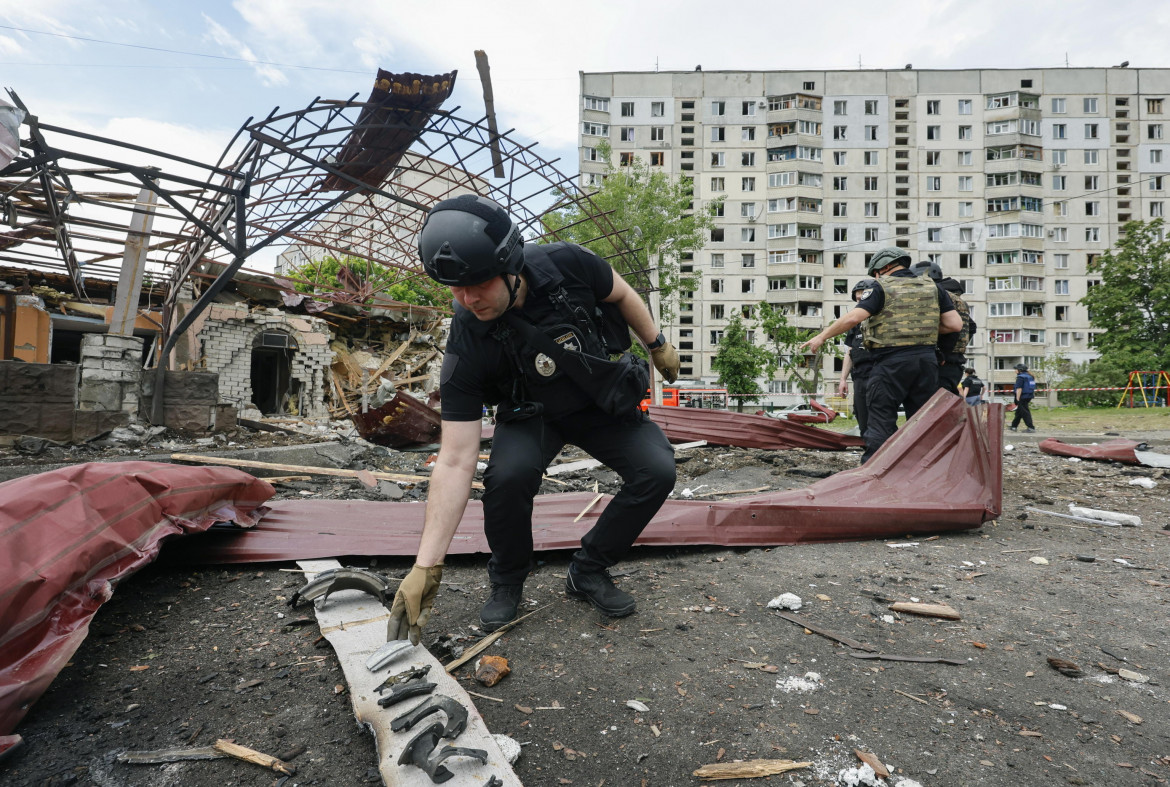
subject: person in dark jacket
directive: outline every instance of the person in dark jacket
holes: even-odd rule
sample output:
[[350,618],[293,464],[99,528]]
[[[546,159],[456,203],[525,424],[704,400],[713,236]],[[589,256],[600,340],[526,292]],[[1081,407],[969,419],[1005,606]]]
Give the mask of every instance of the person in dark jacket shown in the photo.
[[[840,375],[837,392],[838,396],[844,397],[848,395],[849,381],[852,377],[854,390],[853,408],[860,434],[864,436],[868,420],[866,402],[869,375],[873,364],[873,354],[863,346],[864,337],[862,325],[852,327],[847,333],[844,342],[847,348]],[[855,303],[863,300],[876,285],[876,280],[869,278],[862,278],[852,288],[852,297]]]
[[[419,254],[427,275],[452,289],[455,311],[441,371],[442,436],[439,454],[434,467],[416,562],[394,597],[387,638],[417,640],[431,613],[441,579],[442,563],[465,510],[477,464],[483,404],[496,406],[497,423],[484,480],[483,508],[484,530],[492,554],[487,567],[492,590],[479,615],[484,630],[492,631],[516,618],[525,580],[533,565],[532,509],[546,467],[566,443],[577,445],[621,475],[624,484],[584,536],[567,569],[566,595],[589,602],[604,614],[617,618],[635,612],[635,599],[614,584],[607,569],[623,557],[672,489],[676,478],[673,452],[661,429],[633,401],[628,412],[614,414],[599,407],[598,392],[561,367],[572,356],[601,359],[608,354],[594,315],[616,310],[626,345],[630,329],[644,342],[657,369],[669,383],[678,378],[678,352],[663,338],[642,298],[607,263],[591,251],[570,243],[526,244],[505,209],[485,197],[466,195],[441,201],[430,210],[418,237]],[[559,361],[532,346],[538,332],[560,346]]]
[[938,389],[938,366],[935,351],[939,333],[956,333],[964,326],[948,294],[930,280],[917,277],[909,270],[911,260],[907,252],[895,246],[878,250],[870,259],[866,272],[875,278],[876,286],[854,308],[801,346],[816,353],[829,338],[844,333],[866,321],[864,346],[874,354],[874,364],[868,381],[866,446],[861,460],[866,463],[896,430],[899,409],[903,407],[909,420]]
[[1026,427],[1025,432],[1031,433],[1036,432],[1030,410],[1030,405],[1033,399],[1036,385],[1035,380],[1025,364],[1021,363],[1014,366],[1018,373],[1014,387],[1016,409],[1010,430],[1016,432],[1021,419]]
[[981,379],[976,376],[976,370],[973,368],[966,368],[965,373],[967,376],[963,379],[958,388],[959,395],[963,397],[968,405],[976,405],[982,403],[982,393],[984,385]]
[[918,262],[911,267],[911,271],[917,275],[926,275],[950,295],[951,299],[963,322],[963,329],[956,333],[940,334],[938,338],[939,364],[939,387],[959,395],[958,385],[967,359],[965,355],[967,348],[977,329],[968,306],[962,298],[963,290],[962,283],[952,278],[944,276],[940,266],[935,262]]

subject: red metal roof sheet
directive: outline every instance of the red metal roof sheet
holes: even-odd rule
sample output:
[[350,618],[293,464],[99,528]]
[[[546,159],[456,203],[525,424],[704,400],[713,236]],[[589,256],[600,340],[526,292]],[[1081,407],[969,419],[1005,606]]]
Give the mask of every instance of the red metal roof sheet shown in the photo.
[[[998,515],[1001,509],[1002,405],[970,407],[957,397],[941,391],[863,466],[842,472],[803,488],[723,501],[667,500],[636,542],[641,545],[699,544],[757,546],[846,539],[878,538],[973,528]],[[271,510],[256,527],[246,531],[219,530],[186,539],[179,559],[196,562],[255,562],[347,555],[414,555],[421,532],[424,504],[325,500],[273,501]],[[535,549],[545,550],[575,548],[609,499],[573,521],[594,497],[588,492],[537,496],[533,513]],[[488,552],[483,532],[481,503],[471,500],[449,550],[452,555]]]
[[[112,593],[112,584],[155,559],[164,537],[203,530],[222,520],[250,526],[274,490],[268,483],[233,469],[218,467],[190,467],[148,462],[85,463],[0,484],[0,736],[11,732],[86,637],[90,619]],[[0,753],[18,740],[17,736],[0,737]]]
[[827,450],[843,450],[847,448],[864,446],[864,441],[858,437],[767,416],[708,409],[655,406],[648,406],[650,418],[661,427],[669,440],[676,442],[704,440],[711,444],[751,448],[772,449],[809,448]]
[[1041,452],[1052,455],[1071,457],[1104,461],[1115,461],[1131,464],[1140,464],[1134,451],[1144,449],[1145,444],[1125,439],[1113,440],[1094,445],[1075,445],[1065,443],[1055,438],[1050,437],[1040,442],[1038,447]]

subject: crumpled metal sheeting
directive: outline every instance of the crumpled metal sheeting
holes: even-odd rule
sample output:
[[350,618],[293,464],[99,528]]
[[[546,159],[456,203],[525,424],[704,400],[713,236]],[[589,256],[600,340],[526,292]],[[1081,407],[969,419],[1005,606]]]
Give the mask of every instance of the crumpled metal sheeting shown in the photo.
[[[941,391],[863,466],[842,472],[803,488],[719,501],[667,500],[636,542],[641,545],[683,545],[762,546],[845,539],[884,538],[914,534],[974,528],[1000,514],[1002,493],[1002,405],[970,407],[957,397]],[[271,511],[255,529],[238,532],[219,530],[185,541],[181,559],[194,562],[258,562],[342,555],[414,555],[422,532],[423,504],[324,500],[274,501]],[[534,506],[534,545],[537,550],[578,548],[581,536],[593,525],[609,497],[574,522],[595,496],[588,492],[537,496]],[[450,547],[449,554],[487,553],[480,502],[471,500]]]
[[1052,455],[1103,461],[1115,461],[1130,464],[1140,464],[1135,452],[1146,444],[1126,439],[1111,440],[1097,445],[1077,445],[1065,443],[1055,438],[1049,437],[1039,443],[1038,447],[1041,452]]
[[254,525],[274,490],[268,483],[231,468],[182,466],[147,462],[86,463],[0,483],[0,735],[12,731],[36,698],[40,696],[87,635],[89,622],[98,608],[112,596],[112,584],[155,559],[164,537],[206,529],[216,522],[232,521],[245,526]]
[[794,448],[806,448],[828,450],[843,450],[847,448],[865,446],[862,438],[766,416],[708,409],[655,406],[648,406],[650,419],[661,427],[669,440],[676,442],[706,440],[709,444],[751,448],[780,450]]

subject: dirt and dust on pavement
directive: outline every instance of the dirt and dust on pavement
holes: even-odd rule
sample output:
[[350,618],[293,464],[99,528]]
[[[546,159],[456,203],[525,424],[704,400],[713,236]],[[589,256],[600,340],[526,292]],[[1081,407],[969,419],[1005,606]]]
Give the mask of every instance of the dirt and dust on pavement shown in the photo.
[[[486,651],[509,659],[511,674],[490,689],[474,682],[470,665],[457,671],[491,729],[523,744],[514,770],[527,785],[905,785],[1156,785],[1170,781],[1170,673],[1166,622],[1170,614],[1170,471],[1051,457],[1037,451],[1037,439],[1048,435],[1084,442],[1119,436],[1148,441],[1152,450],[1170,454],[1170,432],[1111,413],[1107,421],[1043,419],[1036,435],[1006,433],[1003,516],[975,530],[929,538],[818,544],[773,548],[638,548],[614,571],[618,583],[639,599],[636,615],[610,620],[562,592],[569,553],[545,553],[524,589],[525,609],[543,608]],[[0,783],[8,785],[332,785],[347,787],[380,783],[372,737],[355,723],[342,670],[309,609],[285,603],[302,582],[292,563],[219,567],[182,565],[181,541],[165,547],[162,560],[123,582],[96,615],[87,640],[17,729],[26,742],[0,765]],[[857,464],[857,453],[700,448],[679,453],[677,495],[794,488]],[[4,477],[76,461],[165,457],[171,451],[230,451],[319,440],[328,429],[303,436],[240,432],[200,444],[167,433],[144,436],[141,445],[7,448],[0,457]],[[487,594],[486,556],[452,557],[423,643],[444,661],[479,639],[478,611]],[[118,763],[119,752],[207,746],[223,737],[289,761],[297,773],[289,778],[231,758],[139,766]],[[425,500],[427,485],[366,487],[354,480],[321,477],[277,484],[277,496]],[[427,452],[395,452],[341,439],[329,454],[346,467],[424,474]],[[713,782],[691,775],[703,765],[758,759],[788,759],[811,764],[783,775]],[[546,481],[542,493],[618,488],[613,472],[598,467]],[[1067,513],[1069,503],[1138,515],[1140,527],[1103,527],[1035,511]],[[958,621],[893,612],[890,604],[912,601],[950,605]],[[410,569],[410,558],[340,558],[399,579]],[[889,655],[946,661],[877,661],[815,632],[814,627]],[[767,605],[784,592],[801,597],[796,625]],[[854,751],[871,752],[892,774],[869,782]]]

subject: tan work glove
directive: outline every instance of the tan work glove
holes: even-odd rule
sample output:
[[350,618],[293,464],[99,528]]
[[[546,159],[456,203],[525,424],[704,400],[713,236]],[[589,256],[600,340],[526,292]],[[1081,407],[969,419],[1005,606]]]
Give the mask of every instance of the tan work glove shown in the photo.
[[668,383],[673,383],[678,377],[680,366],[680,361],[677,351],[670,342],[666,342],[661,346],[650,351],[653,362],[658,371]]
[[387,631],[387,641],[409,638],[413,645],[418,645],[422,628],[427,624],[441,582],[443,563],[428,568],[415,564],[401,584],[393,600]]

